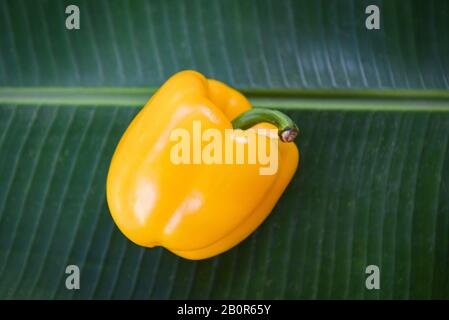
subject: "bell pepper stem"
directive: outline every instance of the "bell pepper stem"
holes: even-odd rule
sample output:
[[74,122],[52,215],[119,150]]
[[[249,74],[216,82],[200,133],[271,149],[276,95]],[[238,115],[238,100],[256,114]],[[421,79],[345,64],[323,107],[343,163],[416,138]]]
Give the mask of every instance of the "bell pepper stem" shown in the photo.
[[276,110],[256,108],[253,108],[241,114],[234,119],[231,122],[234,129],[240,129],[245,130],[250,128],[259,123],[266,122],[275,125],[278,129],[278,134],[281,141],[286,142],[293,142],[298,134],[299,130],[297,126],[291,118],[285,114],[281,112]]

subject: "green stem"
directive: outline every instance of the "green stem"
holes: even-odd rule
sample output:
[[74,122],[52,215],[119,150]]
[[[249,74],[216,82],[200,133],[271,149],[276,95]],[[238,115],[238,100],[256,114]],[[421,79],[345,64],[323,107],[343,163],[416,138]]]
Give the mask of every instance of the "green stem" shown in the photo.
[[286,142],[290,142],[294,141],[299,132],[298,128],[292,119],[280,111],[267,109],[257,109],[253,108],[241,114],[237,117],[231,122],[234,129],[240,129],[245,130],[250,128],[257,124],[262,122],[269,123],[275,125],[278,129],[278,134],[281,141]]

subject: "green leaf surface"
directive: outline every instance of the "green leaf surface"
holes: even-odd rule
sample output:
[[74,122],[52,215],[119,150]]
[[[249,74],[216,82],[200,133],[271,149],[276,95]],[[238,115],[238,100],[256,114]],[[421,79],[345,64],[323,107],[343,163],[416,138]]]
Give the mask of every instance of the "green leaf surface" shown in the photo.
[[[110,158],[120,136],[138,109],[121,107],[31,106],[3,105],[1,110],[0,204],[0,296],[6,298],[298,298],[448,298],[449,212],[448,182],[449,178],[449,112],[403,112],[287,111],[301,127],[302,135],[298,142],[302,156],[299,171],[269,218],[255,234],[236,248],[218,257],[198,262],[183,260],[162,249],[142,249],[131,243],[116,228],[109,214],[105,198],[105,181]],[[365,289],[365,266],[376,263],[382,270],[382,290],[373,293]],[[65,267],[69,264],[78,264],[82,271],[82,289],[76,292],[65,290]]]
[[[449,2],[445,1],[137,1],[52,1],[0,0],[0,241],[0,299],[162,298],[345,298],[368,299],[449,298],[449,32]],[[202,261],[187,261],[161,248],[150,249],[138,247],[124,237],[112,221],[105,198],[105,181],[111,156],[122,133],[143,104],[169,75],[189,67],[241,89],[256,107],[281,108],[295,120],[302,131],[297,141],[301,153],[300,168],[268,219],[244,242],[222,255]],[[78,4],[81,11],[81,30],[66,31],[64,9],[67,4]],[[377,4],[381,9],[381,30],[367,31],[364,26],[366,5]],[[65,288],[65,268],[72,263],[81,269],[81,290],[71,291]],[[379,265],[381,273],[380,290],[366,290],[366,266]]]
[[[195,69],[210,77],[220,79],[236,87],[305,88],[448,88],[449,82],[449,2],[445,0],[319,0],[315,1],[299,0],[228,0],[220,1],[198,0],[185,1],[165,0],[152,1],[96,0],[1,0],[0,5],[0,86],[159,86],[167,77],[181,69]],[[381,30],[368,31],[365,26],[365,7],[376,3],[381,11]],[[65,27],[65,7],[70,4],[77,4],[80,10],[80,29],[68,31]]]

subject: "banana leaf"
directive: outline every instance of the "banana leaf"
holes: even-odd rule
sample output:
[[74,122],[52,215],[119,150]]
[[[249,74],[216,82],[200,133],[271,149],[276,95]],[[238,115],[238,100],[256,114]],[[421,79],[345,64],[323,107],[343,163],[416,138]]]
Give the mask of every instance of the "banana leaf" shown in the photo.
[[[323,1],[263,0],[231,1],[108,1],[0,0],[0,211],[0,299],[210,299],[286,299],[376,299],[449,298],[449,32],[449,1]],[[302,131],[297,141],[301,154],[299,170],[267,220],[249,238],[231,250],[216,257],[200,261],[184,260],[161,248],[141,248],[126,239],[111,220],[105,196],[105,182],[111,156],[124,130],[145,102],[170,75],[184,69],[192,69],[225,82],[246,94],[255,107],[281,109],[294,119]],[[373,3],[380,8],[380,30],[365,29],[365,8]],[[80,290],[68,290],[65,285],[67,265],[80,266]],[[80,10],[80,30],[67,30],[65,8],[74,3]],[[373,264],[380,268],[380,290],[366,289],[366,267]]]

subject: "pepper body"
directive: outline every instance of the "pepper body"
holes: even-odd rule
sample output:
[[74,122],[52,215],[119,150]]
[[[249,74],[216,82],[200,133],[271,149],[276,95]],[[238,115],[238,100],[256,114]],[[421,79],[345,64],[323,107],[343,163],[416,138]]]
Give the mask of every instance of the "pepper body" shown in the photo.
[[[107,179],[107,199],[112,217],[123,234],[138,245],[149,247],[162,246],[180,256],[190,259],[204,259],[228,250],[243,240],[261,224],[271,211],[296,171],[300,154],[294,143],[279,143],[278,170],[274,175],[260,175],[259,164],[174,164],[169,156],[174,142],[170,141],[170,133],[177,128],[184,128],[192,132],[192,121],[200,121],[202,130],[212,128],[224,131],[232,128],[231,120],[251,108],[249,101],[237,91],[218,81],[207,79],[195,71],[182,71],[169,79],[153,96],[133,120],[124,133],[116,149],[111,162]],[[233,137],[236,143],[244,143],[237,131]],[[270,128],[270,124],[263,123],[256,126]],[[271,139],[267,136],[258,138]]]

